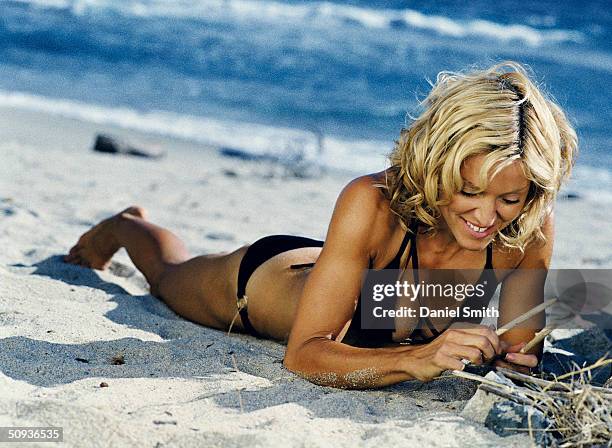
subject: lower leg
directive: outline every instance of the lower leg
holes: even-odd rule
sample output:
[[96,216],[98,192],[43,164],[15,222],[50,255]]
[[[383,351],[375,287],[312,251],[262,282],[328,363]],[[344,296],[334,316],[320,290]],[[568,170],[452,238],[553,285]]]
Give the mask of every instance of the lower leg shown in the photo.
[[114,234],[119,246],[125,248],[134,264],[145,276],[151,287],[152,294],[156,295],[160,279],[167,267],[181,263],[189,259],[190,255],[184,244],[178,237],[168,230],[147,221],[141,218],[130,215],[121,216],[116,222]]
[[65,259],[68,262],[84,265],[94,268],[101,269],[107,267],[113,254],[122,247],[126,249],[135,266],[143,273],[150,285],[152,294],[156,294],[160,277],[168,267],[185,261],[191,257],[183,242],[171,232],[147,221],[144,210],[138,207],[130,207],[122,212],[100,223],[82,236]]

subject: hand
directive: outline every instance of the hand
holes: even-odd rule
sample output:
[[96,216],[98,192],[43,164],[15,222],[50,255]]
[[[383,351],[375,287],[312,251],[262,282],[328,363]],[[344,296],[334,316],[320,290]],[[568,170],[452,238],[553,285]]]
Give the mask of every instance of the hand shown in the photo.
[[537,356],[533,354],[527,354],[519,353],[520,351],[526,344],[525,342],[521,342],[521,343],[511,346],[506,349],[506,355],[503,360],[497,360],[494,364],[495,366],[514,370],[524,374],[530,374],[530,368],[533,368],[537,366],[539,362]]
[[438,376],[445,370],[463,370],[465,365],[461,360],[466,359],[475,364],[481,364],[491,359],[497,354],[501,354],[504,348],[497,334],[489,327],[479,325],[468,328],[451,328],[443,332],[440,336],[430,343],[416,348],[406,353],[401,362],[404,370],[413,377],[422,381],[429,381]]

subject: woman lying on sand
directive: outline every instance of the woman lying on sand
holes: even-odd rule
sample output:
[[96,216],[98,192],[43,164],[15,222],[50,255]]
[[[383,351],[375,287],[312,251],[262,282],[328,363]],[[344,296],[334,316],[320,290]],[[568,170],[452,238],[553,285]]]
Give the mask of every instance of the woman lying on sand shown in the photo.
[[543,324],[542,315],[533,318],[528,328],[516,328],[499,337],[491,328],[479,325],[448,328],[448,318],[394,331],[361,329],[360,318],[360,291],[364,269],[469,269],[496,268],[494,283],[501,283],[499,326],[543,302],[544,276],[524,276],[525,270],[548,269],[553,247],[553,204],[562,182],[569,177],[576,148],[576,135],[559,107],[545,98],[519,65],[510,63],[467,74],[441,73],[425,102],[425,111],[402,133],[390,157],[390,169],[356,178],[345,187],[337,200],[325,242],[287,235],[266,237],[229,253],[191,257],[182,241],[169,231],[149,222],[143,208],[132,207],[102,222],[83,235],[65,258],[67,262],[99,269],[107,267],[113,254],[123,247],[150,284],[151,292],[182,317],[206,326],[226,330],[230,327],[261,337],[288,341],[284,364],[290,370],[318,384],[354,388],[376,388],[410,379],[429,380],[448,369],[463,369],[467,360],[479,364],[497,357],[496,362],[522,371],[538,364],[537,355],[517,353]]

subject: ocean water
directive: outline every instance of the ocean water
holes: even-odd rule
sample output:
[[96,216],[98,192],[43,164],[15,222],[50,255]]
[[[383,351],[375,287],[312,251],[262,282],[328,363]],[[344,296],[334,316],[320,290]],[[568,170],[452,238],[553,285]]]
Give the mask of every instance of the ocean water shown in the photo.
[[582,188],[610,188],[612,95],[608,80],[612,74],[612,15],[608,0],[577,2],[565,0],[531,2],[478,0],[470,2],[362,1],[148,0],[4,0],[0,2],[0,103],[18,107],[44,111],[96,122],[114,124],[256,153],[301,154],[321,164],[364,172],[382,169],[387,153],[438,72],[444,70],[458,70],[510,59],[529,65],[539,83],[563,106],[579,131],[581,146],[578,175]]

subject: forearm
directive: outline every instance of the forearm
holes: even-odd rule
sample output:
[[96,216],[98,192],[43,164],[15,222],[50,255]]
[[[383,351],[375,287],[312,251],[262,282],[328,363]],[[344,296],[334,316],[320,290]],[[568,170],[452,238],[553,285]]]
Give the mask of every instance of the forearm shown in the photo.
[[297,352],[291,356],[286,356],[284,364],[286,368],[316,384],[341,388],[354,389],[378,388],[394,384],[414,378],[405,369],[407,355],[416,347],[405,345],[382,348],[361,348],[355,347],[325,338],[315,338],[303,344]]

